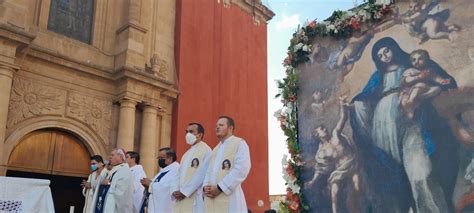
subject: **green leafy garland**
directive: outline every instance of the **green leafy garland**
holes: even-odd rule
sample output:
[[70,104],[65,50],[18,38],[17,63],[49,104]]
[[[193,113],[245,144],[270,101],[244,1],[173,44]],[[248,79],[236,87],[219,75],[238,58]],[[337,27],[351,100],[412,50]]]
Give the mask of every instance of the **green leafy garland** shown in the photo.
[[300,178],[303,168],[303,164],[301,156],[301,148],[298,143],[297,100],[298,85],[297,66],[309,60],[308,56],[312,50],[311,44],[315,37],[325,37],[330,36],[338,39],[350,37],[353,32],[362,30],[371,23],[382,20],[386,16],[391,13],[391,9],[390,5],[382,5],[376,4],[373,0],[348,11],[334,11],[332,15],[327,19],[319,23],[315,20],[305,24],[302,28],[299,25],[290,42],[287,55],[282,64],[286,69],[286,78],[277,82],[279,91],[275,98],[280,97],[283,104],[283,108],[275,112],[274,116],[280,121],[280,125],[286,137],[287,146],[290,154],[289,158],[285,155],[282,160],[283,170],[283,177],[286,181],[287,189],[286,200],[280,203],[280,207],[283,212],[295,212],[308,211],[309,207],[303,202],[303,196],[300,190],[303,184]]

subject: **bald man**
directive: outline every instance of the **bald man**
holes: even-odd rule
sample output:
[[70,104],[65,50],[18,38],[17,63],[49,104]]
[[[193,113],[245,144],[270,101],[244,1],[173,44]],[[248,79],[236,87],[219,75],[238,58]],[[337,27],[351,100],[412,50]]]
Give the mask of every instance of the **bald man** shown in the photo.
[[133,177],[130,168],[126,162],[126,153],[124,149],[115,148],[109,156],[109,160],[112,167],[110,171],[107,173],[107,177],[102,181],[100,186],[95,211],[95,213],[106,213],[110,212],[119,213],[128,213],[132,212],[132,190],[133,192],[132,183]]

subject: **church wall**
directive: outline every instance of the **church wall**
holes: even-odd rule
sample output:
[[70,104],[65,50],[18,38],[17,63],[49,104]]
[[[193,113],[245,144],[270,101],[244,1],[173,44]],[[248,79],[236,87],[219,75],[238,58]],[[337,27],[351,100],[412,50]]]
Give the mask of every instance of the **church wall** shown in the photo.
[[[210,0],[206,1],[178,1],[178,18],[176,32],[177,61],[180,95],[175,107],[173,137],[172,142],[180,157],[189,148],[184,139],[184,132],[189,122],[198,122],[203,124],[206,131],[204,139],[212,148],[219,142],[215,136],[215,125],[219,115],[227,115],[235,119],[236,124],[235,135],[244,138],[249,145],[251,154],[252,168],[249,175],[243,184],[248,207],[254,212],[261,212],[269,208],[268,185],[268,155],[267,110],[267,55],[266,51],[267,25],[265,21],[259,19],[261,14],[257,15],[255,20],[249,10],[246,1],[235,1],[231,3]],[[257,201],[262,200],[265,204],[259,208]]]

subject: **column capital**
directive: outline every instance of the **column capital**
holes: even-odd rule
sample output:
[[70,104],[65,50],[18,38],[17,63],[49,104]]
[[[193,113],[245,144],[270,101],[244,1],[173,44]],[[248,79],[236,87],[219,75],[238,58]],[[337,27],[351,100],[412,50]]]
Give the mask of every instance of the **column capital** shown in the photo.
[[145,112],[145,110],[149,111],[147,110],[156,110],[158,112],[162,110],[162,107],[155,103],[146,102],[142,102],[141,104],[140,102],[140,106]]
[[0,76],[5,76],[12,79],[14,74],[19,68],[20,67],[8,64],[5,64],[0,62]]
[[122,98],[116,101],[120,106],[121,107],[126,107],[135,108],[137,105],[138,103],[139,102],[133,99],[126,98]]

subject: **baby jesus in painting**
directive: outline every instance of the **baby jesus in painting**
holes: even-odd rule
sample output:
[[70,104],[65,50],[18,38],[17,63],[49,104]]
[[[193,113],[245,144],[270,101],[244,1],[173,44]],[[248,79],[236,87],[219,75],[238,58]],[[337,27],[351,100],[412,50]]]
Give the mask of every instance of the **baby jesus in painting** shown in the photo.
[[357,212],[357,195],[356,193],[360,191],[358,166],[356,152],[356,148],[349,139],[342,132],[348,117],[348,108],[352,106],[345,101],[345,97],[340,97],[340,104],[341,112],[339,120],[331,135],[329,132],[324,126],[320,126],[315,129],[315,136],[319,138],[320,142],[315,158],[316,159],[315,172],[313,178],[304,184],[306,188],[312,185],[323,177],[328,177],[327,180],[331,192],[332,212],[334,213],[341,212],[339,208],[342,202],[339,201],[341,192],[344,191],[341,187],[346,186],[352,186],[352,193],[348,193],[347,197],[347,207],[353,212]]
[[442,90],[441,86],[450,84],[450,78],[446,79],[437,74],[434,67],[430,66],[430,57],[427,51],[419,49],[412,52],[410,56],[411,63],[413,67],[408,69],[403,73],[401,81],[402,91],[400,95],[400,105],[408,119],[412,119],[414,115],[414,111],[421,102],[421,101],[429,99],[438,95]]

